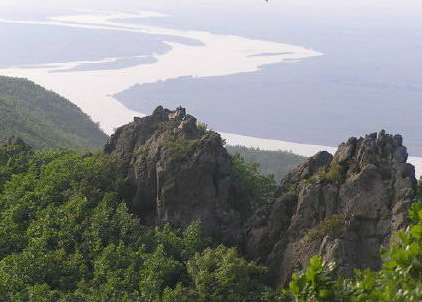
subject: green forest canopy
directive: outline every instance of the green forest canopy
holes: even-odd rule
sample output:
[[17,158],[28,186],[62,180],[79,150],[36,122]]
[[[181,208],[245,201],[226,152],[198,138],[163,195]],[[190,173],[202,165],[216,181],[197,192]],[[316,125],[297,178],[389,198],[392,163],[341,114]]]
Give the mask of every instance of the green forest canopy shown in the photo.
[[64,147],[71,148],[102,148],[108,138],[89,117],[84,113],[74,104],[55,93],[47,90],[25,79],[13,78],[0,76],[0,141],[5,140],[12,136],[20,137],[33,146],[37,148],[47,147],[52,148]]
[[[34,151],[19,140],[14,145],[0,146],[0,301],[121,301],[206,302],[345,301],[355,302],[372,301],[422,301],[422,205],[416,202],[411,213],[412,226],[406,231],[397,235],[396,244],[385,252],[383,268],[379,272],[357,271],[355,277],[348,279],[336,278],[335,264],[324,264],[319,257],[312,258],[308,269],[295,275],[287,289],[273,289],[267,284],[266,268],[242,258],[236,249],[223,246],[202,235],[200,222],[195,223],[183,230],[177,230],[168,226],[149,228],[141,225],[139,218],[130,214],[125,202],[127,187],[119,172],[119,167],[111,157],[102,154],[84,155],[71,151]],[[234,167],[240,167],[238,174],[252,184],[261,182],[253,179],[256,170],[238,162]]]
[[[142,218],[131,214],[125,202],[128,198],[126,181],[119,172],[119,166],[112,157],[102,154],[81,154],[75,151],[43,149],[35,151],[21,140],[15,139],[8,145],[0,145],[0,301],[84,301],[219,302],[334,301],[349,302],[378,301],[422,301],[422,203],[415,203],[410,213],[411,225],[407,230],[395,235],[394,245],[383,252],[384,265],[379,272],[359,271],[350,279],[337,278],[335,263],[325,263],[318,257],[312,258],[307,269],[294,275],[290,285],[284,289],[271,288],[266,268],[243,258],[235,247],[226,247],[203,235],[199,221],[184,229],[175,229],[169,226],[151,228],[141,225]],[[107,138],[89,118],[70,102],[26,80],[0,77],[0,141],[12,135],[23,138],[38,149],[46,147],[101,148]],[[238,154],[233,157],[234,174],[242,183],[245,206],[251,213],[269,200],[276,187],[272,177],[259,174],[274,175],[278,180],[305,158],[287,152],[271,152],[237,146],[226,146],[230,154]],[[418,198],[422,199],[422,185],[419,185]]]
[[149,228],[141,225],[139,219],[130,214],[124,201],[126,189],[125,180],[119,175],[119,167],[111,157],[102,154],[82,155],[72,151],[34,151],[22,142],[18,140],[15,145],[3,146],[0,150],[0,301],[193,301],[258,301],[271,291],[264,281],[265,269],[240,257],[236,249],[224,247],[203,236],[199,223],[194,223],[184,230],[176,230],[169,227]]
[[[75,105],[52,91],[47,90],[32,82],[24,79],[0,76],[0,133],[0,141],[4,141],[13,136],[21,138],[27,143],[36,148],[69,148],[73,149],[88,148],[102,148],[108,138],[90,118]],[[259,171],[265,175],[273,175],[277,182],[292,169],[306,159],[290,152],[278,151],[267,151],[239,146],[226,146],[229,153],[233,155],[238,154],[248,162],[257,163],[259,167]]]

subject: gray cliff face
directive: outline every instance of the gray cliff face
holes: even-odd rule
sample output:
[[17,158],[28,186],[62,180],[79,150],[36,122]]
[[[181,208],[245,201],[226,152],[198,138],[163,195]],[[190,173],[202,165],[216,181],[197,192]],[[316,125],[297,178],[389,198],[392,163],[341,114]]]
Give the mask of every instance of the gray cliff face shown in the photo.
[[320,152],[293,171],[283,180],[275,201],[271,208],[262,211],[255,216],[248,226],[245,248],[246,253],[249,257],[269,266],[277,283],[283,285],[288,281],[293,271],[305,266],[311,256],[320,254],[326,262],[334,261],[337,265],[339,274],[350,275],[354,268],[379,268],[381,261],[379,254],[380,248],[388,243],[392,233],[407,226],[407,214],[409,207],[415,196],[416,181],[414,167],[407,163],[407,150],[402,144],[402,139],[400,135],[392,136],[382,131],[378,134],[372,134],[362,138],[352,138],[340,145],[334,157],[326,152]]
[[407,226],[407,212],[415,196],[416,186],[414,167],[407,163],[407,149],[403,146],[401,136],[388,135],[383,131],[360,138],[351,138],[340,146],[334,156],[326,152],[320,152],[295,169],[281,181],[281,185],[269,205],[259,210],[250,218],[241,216],[242,209],[245,205],[239,198],[242,189],[233,172],[232,160],[228,154],[219,135],[200,126],[195,118],[187,114],[183,108],[172,111],[158,107],[150,117],[136,118],[133,122],[118,129],[105,148],[105,152],[111,154],[120,160],[132,189],[131,209],[140,217],[142,223],[153,226],[165,223],[184,227],[196,220],[201,221],[205,231],[219,241],[229,245],[241,247],[245,256],[269,267],[276,285],[286,285],[293,272],[306,266],[311,256],[320,255],[328,262],[335,261],[339,274],[350,275],[355,268],[379,268],[381,261],[379,254],[380,248],[388,244],[392,233]]
[[196,220],[201,221],[206,232],[217,237],[222,241],[235,243],[240,241],[241,233],[240,214],[230,206],[231,193],[234,189],[234,182],[231,177],[231,159],[223,145],[221,137],[216,132],[208,131],[197,125],[197,119],[187,114],[183,108],[172,111],[158,107],[151,116],[143,118],[137,118],[131,123],[118,129],[105,148],[106,152],[118,157],[123,163],[127,172],[129,182],[134,189],[132,204],[133,210],[140,216],[143,223],[150,225],[157,225],[165,223],[170,223],[177,226],[186,226]]

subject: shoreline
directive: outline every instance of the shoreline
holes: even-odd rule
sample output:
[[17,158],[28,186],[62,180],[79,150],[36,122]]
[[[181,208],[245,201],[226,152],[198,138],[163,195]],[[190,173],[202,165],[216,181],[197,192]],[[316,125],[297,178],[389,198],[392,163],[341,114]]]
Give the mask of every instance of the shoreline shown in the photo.
[[[271,151],[288,151],[305,157],[309,157],[314,155],[320,151],[327,151],[332,154],[336,153],[337,147],[324,146],[320,145],[303,144],[284,141],[272,139],[266,139],[248,136],[246,136],[230,133],[226,133],[218,131],[221,135],[223,139],[225,139],[228,145],[239,145],[254,148],[258,148],[262,150]],[[407,162],[411,164],[415,167],[415,172],[417,180],[422,176],[422,157],[409,156]]]
[[[0,69],[0,75],[26,78],[65,97],[79,107],[95,121],[100,123],[101,128],[108,134],[113,133],[116,128],[131,121],[136,116],[143,116],[143,114],[130,110],[116,100],[112,96],[136,84],[150,83],[187,76],[199,77],[231,75],[243,72],[253,72],[259,70],[264,64],[283,63],[323,55],[318,52],[298,46],[283,44],[275,42],[249,39],[237,36],[216,34],[197,31],[186,31],[136,24],[114,22],[116,19],[129,16],[141,18],[142,12],[136,14],[127,14],[117,13],[93,15],[87,14],[72,16],[52,17],[46,21],[21,21],[0,19],[0,22],[33,25],[41,24],[55,26],[64,26],[89,29],[98,29],[116,31],[126,31],[152,34],[176,36],[195,39],[203,43],[203,46],[183,44],[162,40],[172,48],[167,54],[151,54],[158,62],[148,65],[132,66],[114,70],[100,70],[80,71],[76,68],[82,64],[109,62],[120,58],[106,58],[96,61],[86,61],[62,63],[51,63],[40,66],[35,65]],[[325,146],[301,144],[271,139],[265,139],[228,133],[220,132],[230,145],[243,145],[249,147],[258,147],[263,150],[276,150],[291,151],[297,154],[308,157],[322,150],[334,153],[337,148]],[[415,165],[418,177],[422,175],[422,157],[409,157],[409,162]],[[224,58],[219,55],[223,48],[225,53]],[[261,54],[275,54],[267,56]]]
[[[46,88],[54,91],[67,98],[78,106],[92,118],[94,122],[99,122],[102,129],[108,134],[112,133],[116,127],[124,124],[133,119],[138,113],[128,109],[112,96],[137,84],[152,83],[187,76],[201,77],[230,75],[245,72],[254,72],[260,69],[262,65],[287,62],[291,59],[299,60],[322,55],[318,52],[298,46],[269,41],[248,39],[239,36],[215,34],[198,31],[185,31],[138,24],[117,23],[113,20],[123,17],[142,17],[142,14],[109,13],[96,15],[88,14],[52,17],[46,21],[37,21],[25,20],[21,21],[0,19],[0,22],[33,25],[42,25],[61,26],[94,30],[99,29],[103,30],[135,32],[155,35],[188,38],[200,41],[204,45],[187,45],[174,42],[170,42],[163,38],[162,42],[170,46],[171,50],[164,54],[151,54],[157,61],[152,64],[127,67],[115,70],[100,70],[59,72],[76,68],[82,63],[96,63],[107,62],[117,58],[106,58],[97,61],[93,61],[43,64],[43,69],[35,66],[17,67],[0,69],[2,75],[27,78]],[[274,56],[252,56],[260,53],[280,53]],[[225,55],[221,56],[222,49]]]

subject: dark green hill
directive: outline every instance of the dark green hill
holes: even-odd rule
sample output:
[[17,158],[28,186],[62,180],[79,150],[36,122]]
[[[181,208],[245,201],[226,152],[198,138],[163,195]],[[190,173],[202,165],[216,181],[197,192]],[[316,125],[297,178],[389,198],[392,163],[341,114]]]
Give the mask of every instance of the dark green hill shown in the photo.
[[254,148],[249,148],[242,146],[225,146],[229,153],[233,155],[238,154],[248,162],[258,164],[260,172],[265,175],[274,175],[274,178],[278,181],[286,175],[289,171],[305,161],[306,158],[298,155],[291,152],[281,151],[266,151]]
[[413,202],[417,187],[413,167],[406,163],[407,153],[400,135],[391,136],[383,131],[360,138],[351,138],[341,145],[334,156],[326,152],[320,152],[308,159],[276,187],[272,178],[259,175],[255,165],[249,165],[237,156],[229,157],[218,134],[198,126],[197,120],[182,108],[172,111],[158,107],[151,116],[140,118],[118,129],[102,153],[62,150],[35,150],[20,139],[9,139],[6,145],[0,144],[0,302],[228,302],[387,302],[422,301],[422,202]]
[[0,76],[0,140],[4,140],[11,136],[17,136],[22,138],[26,142],[36,148],[43,148],[47,147],[52,148],[62,147],[71,148],[95,148],[102,147],[106,141],[107,137],[92,120],[75,105],[69,101],[55,93],[47,90],[26,79],[12,78]]

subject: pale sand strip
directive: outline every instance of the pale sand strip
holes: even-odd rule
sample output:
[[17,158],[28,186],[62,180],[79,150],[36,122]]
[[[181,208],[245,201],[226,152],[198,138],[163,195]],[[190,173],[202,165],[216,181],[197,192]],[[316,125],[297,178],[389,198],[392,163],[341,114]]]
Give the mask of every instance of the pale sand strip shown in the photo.
[[[270,139],[265,139],[234,134],[221,132],[222,137],[224,138],[229,145],[240,145],[249,147],[258,148],[262,150],[280,151],[290,151],[296,154],[308,157],[313,155],[320,151],[327,151],[333,154],[336,152],[337,147],[332,147],[317,145],[302,144],[283,141]],[[422,175],[422,157],[409,157],[408,162],[415,166],[416,174],[417,178],[420,178]]]

